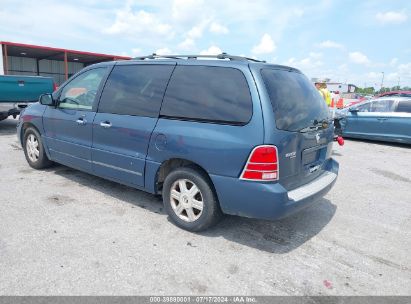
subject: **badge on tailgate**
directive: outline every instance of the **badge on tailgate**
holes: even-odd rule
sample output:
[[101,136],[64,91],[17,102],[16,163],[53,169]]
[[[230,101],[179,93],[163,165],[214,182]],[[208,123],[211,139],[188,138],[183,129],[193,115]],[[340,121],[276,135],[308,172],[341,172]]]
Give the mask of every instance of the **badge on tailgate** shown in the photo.
[[316,165],[314,166],[313,166],[309,168],[309,172],[312,173],[318,170],[319,168],[320,170],[321,165]]
[[288,158],[292,159],[296,157],[296,153],[294,150],[293,152],[287,153],[285,155],[286,158]]

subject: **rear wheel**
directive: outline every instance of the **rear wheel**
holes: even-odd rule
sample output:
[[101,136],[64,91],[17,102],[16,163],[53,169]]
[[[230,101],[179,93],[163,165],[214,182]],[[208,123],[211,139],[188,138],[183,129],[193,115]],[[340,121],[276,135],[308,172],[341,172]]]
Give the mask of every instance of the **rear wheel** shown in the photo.
[[31,167],[37,169],[41,169],[49,167],[52,165],[52,162],[48,159],[43,146],[40,135],[36,129],[30,127],[25,130],[24,136],[23,147],[25,155],[27,161]]
[[219,206],[217,198],[214,192],[208,177],[203,173],[192,168],[184,167],[172,171],[165,179],[163,186],[163,203],[168,214],[174,223],[178,226],[186,230],[193,231],[205,230],[218,222],[221,217],[222,213]]

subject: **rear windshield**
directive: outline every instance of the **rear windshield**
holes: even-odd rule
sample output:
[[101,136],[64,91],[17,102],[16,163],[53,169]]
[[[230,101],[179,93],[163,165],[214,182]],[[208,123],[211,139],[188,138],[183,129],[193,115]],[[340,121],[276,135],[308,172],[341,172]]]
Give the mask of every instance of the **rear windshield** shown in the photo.
[[325,101],[311,82],[303,74],[293,71],[278,69],[262,69],[261,72],[273,109],[275,116],[277,128],[290,131],[297,131],[312,125],[315,120],[320,121],[328,118],[328,109]]

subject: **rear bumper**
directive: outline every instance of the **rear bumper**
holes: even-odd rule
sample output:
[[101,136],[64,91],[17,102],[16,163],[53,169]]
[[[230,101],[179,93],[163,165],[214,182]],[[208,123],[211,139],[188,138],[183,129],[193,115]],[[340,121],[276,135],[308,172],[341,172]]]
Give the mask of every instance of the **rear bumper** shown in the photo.
[[245,181],[234,178],[210,175],[217,192],[221,207],[224,213],[229,214],[255,218],[268,219],[277,219],[285,217],[309,206],[315,203],[327,193],[335,183],[337,178],[339,166],[335,160],[331,159],[326,164],[324,173],[314,180],[309,183],[288,192],[280,183],[260,183]]

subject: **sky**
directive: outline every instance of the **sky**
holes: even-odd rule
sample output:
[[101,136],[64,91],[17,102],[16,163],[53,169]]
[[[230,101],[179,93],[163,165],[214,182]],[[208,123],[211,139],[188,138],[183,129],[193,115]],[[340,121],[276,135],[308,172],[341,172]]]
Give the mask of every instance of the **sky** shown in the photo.
[[289,0],[257,0],[253,1],[229,0],[180,0],[162,1],[70,0],[62,1],[40,0],[34,1],[0,0],[0,41],[8,41],[119,55],[138,56],[152,54],[216,54],[223,51],[231,54],[253,57],[272,63],[289,65],[298,68],[309,77],[325,78],[344,83],[352,83],[360,87],[371,86],[380,89],[384,72],[384,86],[411,86],[411,0],[405,0],[319,0],[315,1]]

